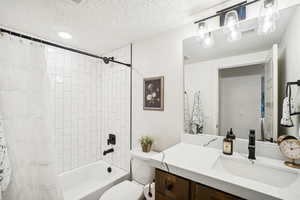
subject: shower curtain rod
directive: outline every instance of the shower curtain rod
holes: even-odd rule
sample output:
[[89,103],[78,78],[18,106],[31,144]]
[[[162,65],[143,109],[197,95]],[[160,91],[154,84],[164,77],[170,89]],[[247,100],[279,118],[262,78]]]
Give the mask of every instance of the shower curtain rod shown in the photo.
[[131,64],[125,63],[115,60],[114,61],[114,57],[103,57],[93,54],[87,52],[72,48],[64,46],[50,42],[33,37],[19,33],[9,30],[2,28],[0,28],[0,32],[5,33],[7,33],[14,36],[40,43],[50,46],[66,50],[84,55],[103,60],[105,64],[109,64],[107,63],[111,62],[123,65],[127,67],[131,67],[133,65]]

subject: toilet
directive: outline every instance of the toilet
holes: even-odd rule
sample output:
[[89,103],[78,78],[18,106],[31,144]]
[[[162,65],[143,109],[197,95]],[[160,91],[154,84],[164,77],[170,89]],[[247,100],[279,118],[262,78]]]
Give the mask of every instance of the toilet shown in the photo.
[[[148,159],[158,153],[154,152],[144,153],[138,150],[131,151],[133,176],[132,177],[133,180],[131,181],[126,180],[114,186],[108,190],[101,196],[99,200],[145,200],[143,199],[150,200],[154,200],[155,196],[154,191],[155,186],[152,182],[154,178],[154,168],[149,166],[145,161],[149,160]],[[151,189],[152,197],[149,196],[149,187],[151,183]]]

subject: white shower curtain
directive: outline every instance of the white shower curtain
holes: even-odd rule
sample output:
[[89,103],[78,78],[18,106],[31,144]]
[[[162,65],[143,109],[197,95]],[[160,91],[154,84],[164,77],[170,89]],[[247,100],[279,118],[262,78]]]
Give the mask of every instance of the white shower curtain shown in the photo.
[[11,163],[12,173],[11,181],[7,189],[3,195],[3,199],[8,200],[58,200],[63,199],[60,191],[55,172],[53,153],[54,149],[52,132],[49,125],[51,118],[48,111],[49,107],[48,96],[49,83],[46,71],[46,65],[44,47],[38,44],[33,44],[26,40],[21,41],[8,35],[0,36],[0,112],[3,116],[4,128],[4,132],[7,142],[9,159]]

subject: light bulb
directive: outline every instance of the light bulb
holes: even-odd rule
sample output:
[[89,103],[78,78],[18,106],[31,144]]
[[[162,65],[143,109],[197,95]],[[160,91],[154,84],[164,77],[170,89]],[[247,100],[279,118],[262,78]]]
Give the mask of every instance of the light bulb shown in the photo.
[[205,38],[203,39],[202,44],[203,48],[208,48],[214,45],[214,40],[213,36],[211,32],[207,33],[209,34],[206,34]]
[[242,37],[241,31],[239,29],[239,21],[238,14],[236,10],[234,10],[227,13],[226,12],[225,18],[225,22],[223,31],[227,36],[227,40],[231,42],[234,41],[240,40]]
[[239,20],[237,11],[233,10],[234,11],[231,11],[227,13],[226,12],[225,18],[224,29],[223,29],[225,34],[229,33],[227,32],[236,31],[239,27],[239,23],[238,25]]
[[258,34],[266,34],[274,32],[276,29],[276,23],[279,18],[279,13],[277,7],[277,0],[263,0],[262,3],[260,11],[260,16],[258,22]]
[[205,22],[202,22],[198,23],[198,34],[199,40],[203,40],[205,37],[207,33],[207,29],[206,24]]

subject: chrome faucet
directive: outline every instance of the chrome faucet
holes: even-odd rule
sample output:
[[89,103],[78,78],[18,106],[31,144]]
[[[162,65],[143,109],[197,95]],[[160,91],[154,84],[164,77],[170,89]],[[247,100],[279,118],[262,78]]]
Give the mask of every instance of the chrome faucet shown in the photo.
[[208,146],[219,138],[216,137],[214,138],[213,138],[206,143],[201,146],[206,147]]
[[249,137],[249,141],[248,148],[249,152],[248,159],[253,160],[255,160],[256,159],[255,154],[255,130],[250,130]]

